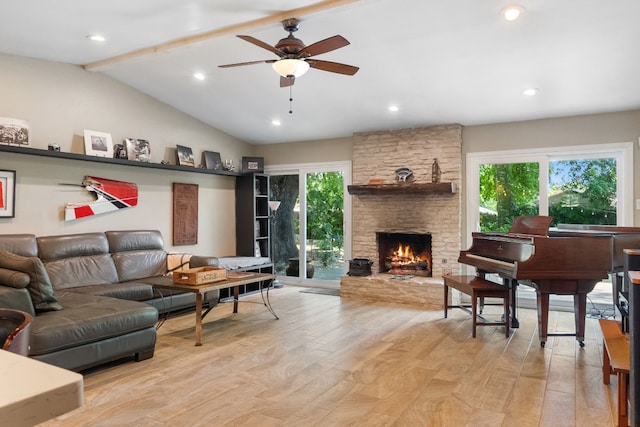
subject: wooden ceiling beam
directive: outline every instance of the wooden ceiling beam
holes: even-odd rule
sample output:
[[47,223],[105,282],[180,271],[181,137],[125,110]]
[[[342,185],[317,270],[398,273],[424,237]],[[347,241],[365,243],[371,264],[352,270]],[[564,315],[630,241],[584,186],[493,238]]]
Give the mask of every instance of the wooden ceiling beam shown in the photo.
[[298,18],[334,8],[340,7],[361,0],[326,0],[306,6],[286,11],[278,12],[268,16],[249,21],[231,25],[199,34],[184,37],[152,46],[136,50],[108,58],[86,64],[82,66],[85,70],[92,71],[98,71],[115,64],[158,53],[168,51],[204,41],[214,38],[232,34],[237,34],[244,31],[258,27],[282,21],[289,18]]

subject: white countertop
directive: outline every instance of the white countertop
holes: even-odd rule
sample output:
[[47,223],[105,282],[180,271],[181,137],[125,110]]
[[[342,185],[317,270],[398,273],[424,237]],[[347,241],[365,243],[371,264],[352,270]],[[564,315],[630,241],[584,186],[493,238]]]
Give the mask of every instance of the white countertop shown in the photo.
[[65,413],[82,406],[83,402],[83,378],[80,374],[0,349],[0,418],[2,425],[15,427],[32,426]]

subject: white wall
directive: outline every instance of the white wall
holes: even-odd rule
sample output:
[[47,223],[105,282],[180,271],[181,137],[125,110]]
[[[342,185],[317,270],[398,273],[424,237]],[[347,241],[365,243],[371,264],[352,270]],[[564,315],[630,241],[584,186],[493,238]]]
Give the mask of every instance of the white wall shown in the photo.
[[[230,177],[96,163],[0,152],[0,169],[17,170],[16,218],[0,218],[0,233],[28,233],[47,235],[119,229],[159,229],[163,233],[168,249],[211,255],[235,254],[235,203],[234,178]],[[237,165],[243,155],[252,155],[251,146],[217,130],[148,96],[98,73],[88,72],[76,66],[4,55],[0,55],[0,116],[28,120],[31,128],[31,147],[45,149],[49,143],[59,144],[62,151],[84,154],[83,131],[87,129],[111,133],[114,144],[128,137],[148,139],[151,144],[151,161],[157,163],[164,159],[175,163],[175,144],[191,146],[199,164],[202,150],[219,151],[223,159],[233,159]],[[69,222],[63,220],[63,209],[66,203],[93,200],[84,188],[59,185],[63,183],[80,184],[86,175],[137,183],[139,190],[139,203],[137,207]],[[172,248],[172,182],[199,184],[199,231],[198,246]]]

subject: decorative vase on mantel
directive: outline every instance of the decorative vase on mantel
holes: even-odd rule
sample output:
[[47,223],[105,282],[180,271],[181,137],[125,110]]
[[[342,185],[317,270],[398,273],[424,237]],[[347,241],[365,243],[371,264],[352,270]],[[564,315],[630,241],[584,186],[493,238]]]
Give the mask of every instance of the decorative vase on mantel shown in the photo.
[[441,178],[441,169],[437,158],[434,158],[434,161],[432,167],[432,183],[439,183]]

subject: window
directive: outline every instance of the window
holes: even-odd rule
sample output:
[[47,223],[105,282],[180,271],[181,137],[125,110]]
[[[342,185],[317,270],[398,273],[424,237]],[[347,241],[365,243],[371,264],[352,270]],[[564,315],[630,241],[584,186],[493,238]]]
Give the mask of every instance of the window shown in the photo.
[[[466,209],[467,229],[466,248],[472,244],[472,231],[490,232],[506,232],[517,215],[549,215],[553,217],[552,227],[562,223],[588,224],[631,225],[633,220],[633,143],[613,144],[483,153],[468,153],[466,161],[467,204]],[[598,285],[591,302],[611,306],[611,283],[603,282],[602,286]],[[520,286],[519,301],[527,297],[527,287]],[[563,305],[562,297],[555,297],[554,309]]]
[[566,223],[629,225],[632,221],[632,168],[633,148],[631,143],[570,147],[542,150],[525,150],[509,152],[471,153],[467,155],[467,243],[471,242],[471,231],[507,231],[514,217],[520,215],[549,215],[554,217],[553,225]]

